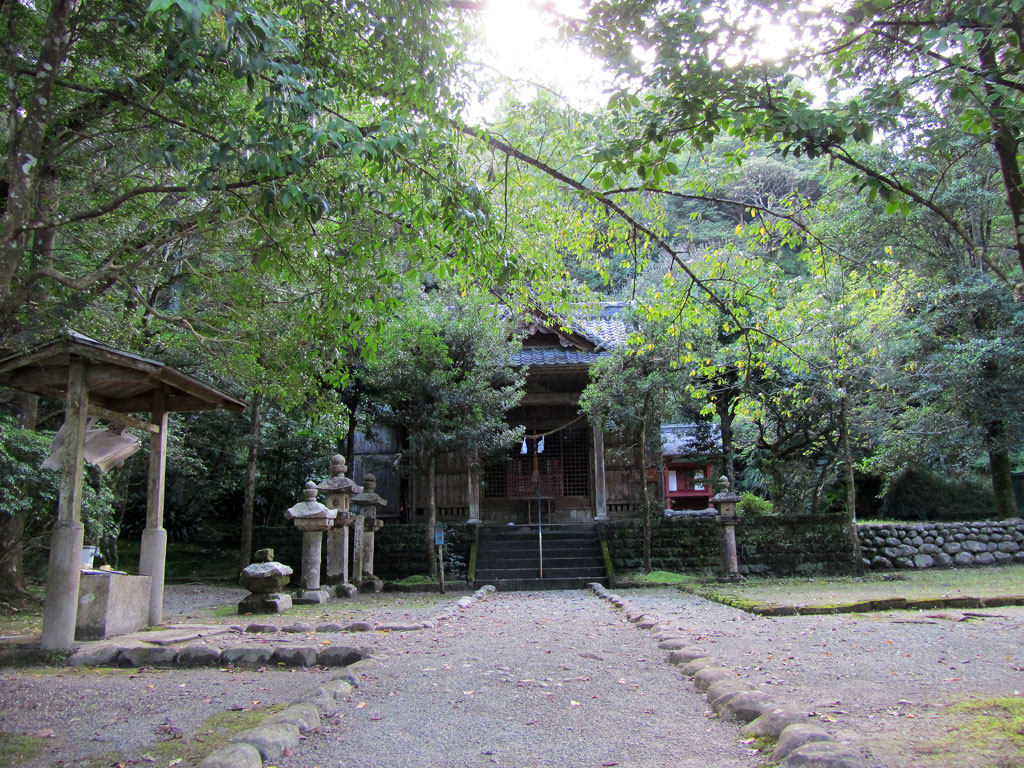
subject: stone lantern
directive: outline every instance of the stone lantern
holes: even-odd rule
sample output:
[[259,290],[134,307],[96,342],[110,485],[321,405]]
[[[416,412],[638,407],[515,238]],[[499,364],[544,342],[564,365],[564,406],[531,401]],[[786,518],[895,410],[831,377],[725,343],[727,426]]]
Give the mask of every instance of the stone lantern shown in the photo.
[[285,516],[293,521],[298,529],[303,532],[302,564],[302,592],[294,601],[299,604],[321,603],[326,601],[328,594],[321,588],[320,577],[323,533],[331,529],[338,514],[337,510],[329,508],[315,499],[319,491],[313,482],[307,482],[304,491],[304,501],[300,502],[287,510]]
[[374,474],[367,474],[364,479],[365,489],[351,498],[355,515],[353,557],[353,582],[361,589],[369,589],[375,592],[380,592],[383,586],[382,581],[373,575],[374,563],[375,532],[381,528],[383,523],[376,517],[378,509],[386,506],[388,502],[376,493],[376,479]]
[[730,483],[728,477],[724,475],[719,479],[720,492],[713,497],[712,502],[718,512],[716,522],[720,527],[720,545],[721,565],[723,576],[727,579],[739,579],[739,571],[735,533],[735,529],[738,519],[736,515],[736,507],[740,497],[730,491]]
[[346,476],[347,469],[345,457],[337,453],[331,460],[330,477],[316,486],[317,490],[324,494],[326,506],[336,511],[335,525],[327,534],[326,580],[330,584],[341,585],[340,594],[354,595],[355,587],[349,583],[349,529],[356,520],[350,509],[352,495],[361,493],[363,489]]

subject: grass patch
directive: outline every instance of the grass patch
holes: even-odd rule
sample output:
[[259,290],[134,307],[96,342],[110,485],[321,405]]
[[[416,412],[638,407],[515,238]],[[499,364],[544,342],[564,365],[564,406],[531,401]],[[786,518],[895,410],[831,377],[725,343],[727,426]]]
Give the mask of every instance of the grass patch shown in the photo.
[[37,736],[0,732],[0,765],[13,767],[36,759],[43,753],[46,743],[46,738]]
[[214,751],[226,745],[233,736],[242,731],[257,726],[267,716],[283,709],[285,705],[279,704],[270,706],[261,706],[246,710],[221,712],[211,716],[202,722],[191,737],[175,736],[154,743],[131,755],[108,753],[92,757],[80,763],[83,768],[108,768],[112,765],[167,765],[176,760],[181,760],[177,765],[192,766]]
[[740,583],[728,585],[727,590],[720,585],[695,586],[692,591],[705,595],[727,592],[727,596],[746,603],[773,604],[783,606],[833,606],[862,601],[904,598],[909,600],[950,599],[968,597],[991,598],[1002,596],[1024,596],[1024,565],[962,569],[920,570],[900,572],[898,579],[876,574],[859,577],[778,578],[751,577]]

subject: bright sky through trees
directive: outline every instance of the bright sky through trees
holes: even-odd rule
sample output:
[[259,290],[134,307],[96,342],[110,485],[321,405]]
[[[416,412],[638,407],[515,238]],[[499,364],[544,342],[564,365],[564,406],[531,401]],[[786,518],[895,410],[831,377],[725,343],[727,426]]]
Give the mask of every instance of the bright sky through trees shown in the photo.
[[[482,61],[500,75],[550,88],[576,106],[587,107],[604,101],[608,81],[600,62],[586,55],[572,44],[558,41],[554,18],[542,11],[539,0],[490,0],[482,16],[483,48],[478,55]],[[556,0],[543,4],[564,15],[580,15],[579,4],[574,0]],[[492,111],[486,105],[483,112]]]

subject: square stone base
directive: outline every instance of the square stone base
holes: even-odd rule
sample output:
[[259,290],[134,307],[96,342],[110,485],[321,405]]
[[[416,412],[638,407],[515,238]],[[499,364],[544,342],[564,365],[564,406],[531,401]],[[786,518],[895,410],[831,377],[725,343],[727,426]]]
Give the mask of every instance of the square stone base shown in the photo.
[[294,598],[294,603],[297,605],[318,604],[326,602],[329,597],[327,591],[320,589],[316,590],[306,590],[302,592]]
[[251,594],[238,603],[238,614],[252,613],[257,614],[261,613],[268,614],[281,613],[290,609],[293,604],[292,597],[285,593],[272,593],[268,594]]
[[108,571],[83,571],[80,577],[75,637],[79,640],[96,640],[137,631],[148,626],[151,583],[151,577]]

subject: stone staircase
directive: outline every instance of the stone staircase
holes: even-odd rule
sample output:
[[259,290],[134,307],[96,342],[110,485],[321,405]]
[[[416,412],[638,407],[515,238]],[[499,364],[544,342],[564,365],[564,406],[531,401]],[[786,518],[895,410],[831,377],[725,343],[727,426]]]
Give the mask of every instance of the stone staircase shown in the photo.
[[491,584],[504,591],[581,588],[592,582],[608,585],[596,524],[578,523],[574,524],[545,524],[542,530],[543,552],[543,579],[541,574],[537,525],[518,525],[514,526],[482,525],[479,530],[474,586]]

